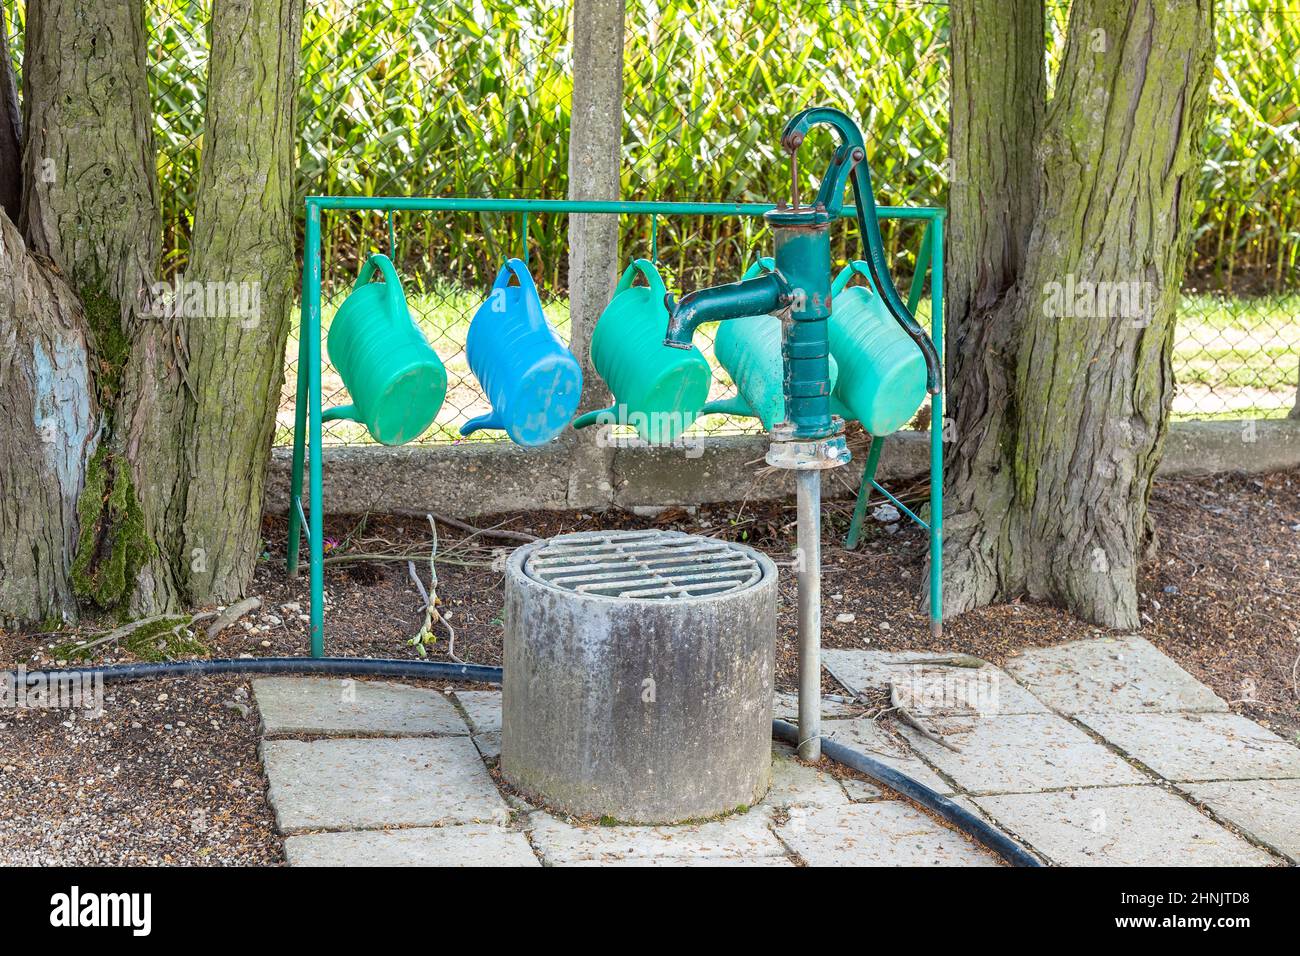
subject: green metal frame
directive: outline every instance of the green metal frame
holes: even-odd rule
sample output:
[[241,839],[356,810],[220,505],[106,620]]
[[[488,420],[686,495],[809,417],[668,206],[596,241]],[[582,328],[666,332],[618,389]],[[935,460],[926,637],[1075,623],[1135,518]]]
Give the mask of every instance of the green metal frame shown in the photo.
[[[519,213],[526,251],[529,214],[599,214],[651,216],[651,243],[656,246],[659,216],[725,216],[760,217],[775,207],[766,204],[343,196],[313,196],[306,199],[301,310],[287,555],[287,573],[297,575],[302,534],[305,527],[309,554],[311,656],[324,656],[323,604],[321,336],[321,218],[324,211],[365,211],[386,213],[390,246],[394,243],[393,213],[401,211]],[[933,629],[942,627],[942,471],[943,391],[931,396],[929,521],[922,521],[874,480],[884,439],[873,439],[846,545],[855,547],[871,489],[877,489],[928,532],[930,547],[930,613]],[[932,207],[878,207],[878,218],[927,222],[907,303],[912,311],[921,297],[927,265],[930,271],[931,338],[939,355],[943,356],[943,233],[945,209]],[[308,507],[303,506],[304,464],[307,471]],[[844,210],[840,218],[854,218],[854,210]]]

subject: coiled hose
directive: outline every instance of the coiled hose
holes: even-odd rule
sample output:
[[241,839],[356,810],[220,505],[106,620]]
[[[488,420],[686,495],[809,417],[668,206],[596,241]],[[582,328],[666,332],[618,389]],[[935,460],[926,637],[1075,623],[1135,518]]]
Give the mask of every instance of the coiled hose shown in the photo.
[[[286,674],[388,677],[468,681],[501,684],[502,668],[483,665],[389,659],[284,657],[269,657],[120,664],[96,668],[68,668],[26,672],[4,671],[3,678],[13,686],[22,678],[38,674],[60,681],[93,681],[98,677],[108,684],[146,679],[228,674]],[[1014,866],[1037,867],[1042,865],[1037,859],[985,821],[912,778],[828,737],[822,741],[822,754],[933,811]],[[773,720],[773,738],[798,746],[797,727],[781,720]]]

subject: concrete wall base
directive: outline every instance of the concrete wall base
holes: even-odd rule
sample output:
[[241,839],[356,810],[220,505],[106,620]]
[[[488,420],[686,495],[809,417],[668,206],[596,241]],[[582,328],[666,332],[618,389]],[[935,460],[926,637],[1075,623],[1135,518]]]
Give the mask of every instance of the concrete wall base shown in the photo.
[[[379,446],[325,447],[323,489],[325,512],[332,514],[388,513],[422,515],[430,511],[462,517],[521,510],[594,510],[695,505],[724,501],[780,499],[794,493],[790,475],[764,465],[767,442],[765,435],[711,438],[688,447],[651,447],[634,444],[602,448],[586,442],[562,442],[541,449],[524,449],[506,442],[395,448]],[[1173,423],[1158,474],[1163,477],[1226,472],[1264,473],[1300,467],[1300,420],[1254,420]],[[881,482],[922,476],[927,470],[928,433],[902,432],[888,439],[879,472]],[[268,470],[265,508],[271,513],[287,514],[291,448],[276,448]],[[824,494],[828,497],[853,496],[860,476],[863,455],[851,464],[827,474]]]

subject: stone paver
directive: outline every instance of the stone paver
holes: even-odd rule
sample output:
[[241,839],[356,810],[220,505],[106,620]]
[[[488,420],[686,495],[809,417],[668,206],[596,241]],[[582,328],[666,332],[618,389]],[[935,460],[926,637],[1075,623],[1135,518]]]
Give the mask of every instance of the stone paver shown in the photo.
[[[973,794],[1027,792],[1072,787],[1141,784],[1149,779],[1062,717],[1050,714],[1030,714],[974,718],[932,718],[925,723],[962,749],[958,753],[924,738],[910,726],[901,730],[915,749],[961,788]],[[969,733],[954,732],[969,727]]]
[[290,866],[328,867],[341,866],[402,866],[475,867],[490,866],[535,867],[540,865],[524,834],[493,825],[466,824],[434,828],[417,828],[400,830],[322,833],[289,837],[285,842],[286,855]]
[[785,808],[795,806],[829,806],[849,803],[845,790],[835,778],[828,773],[798,762],[794,758],[795,750],[784,743],[773,743],[772,787],[761,802],[762,806]]
[[[798,714],[798,695],[791,693],[779,692],[774,695],[774,718],[797,724]],[[853,717],[862,714],[864,707],[823,697],[822,701],[821,712],[823,718]]]
[[1134,712],[1227,711],[1225,702],[1143,638],[1129,637],[1117,639],[1094,639],[1026,651],[1006,662],[1006,669],[1044,703],[1070,716],[1085,712]]
[[909,804],[898,801],[881,801],[836,807],[812,808],[794,807],[789,812],[789,819],[776,829],[782,840],[810,866],[997,866],[997,859],[955,831],[945,828]]
[[469,729],[450,701],[437,691],[388,682],[322,678],[269,677],[253,680],[253,689],[266,735],[304,734],[313,735],[376,735],[467,734]]
[[772,811],[759,807],[744,813],[700,824],[672,826],[624,826],[572,825],[542,811],[532,814],[530,836],[544,863],[551,865],[749,865],[782,866],[793,865],[784,848],[771,829]]
[[456,691],[454,695],[464,709],[469,719],[474,734],[500,732],[502,723],[501,712],[501,691]]
[[1056,864],[1070,865],[1167,866],[1228,866],[1265,865],[1275,862],[1268,854],[1245,842],[1200,813],[1182,799],[1153,785],[976,797],[974,802],[1002,827]]
[[499,758],[501,749],[501,731],[495,731],[474,735],[473,741],[484,760],[491,761]]
[[866,802],[893,797],[887,790],[875,784],[853,777],[847,777],[839,780],[851,802]]
[[908,709],[915,713],[943,711],[969,711],[988,714],[1046,713],[1047,708],[1003,671],[992,665],[975,668],[960,667],[928,662],[954,657],[954,653],[914,651],[877,651],[828,649],[823,652],[823,663],[837,680],[856,693],[888,689],[891,682],[900,687],[900,695],[906,699]]
[[862,752],[883,764],[901,772],[943,795],[951,795],[954,791],[952,786],[902,744],[889,737],[870,719],[861,718],[850,720],[825,720],[822,724],[823,735]]
[[1295,863],[1300,863],[1300,780],[1261,780],[1257,781],[1228,781],[1185,785],[1182,789],[1257,842],[1268,845]]
[[1177,782],[1269,778],[1300,778],[1300,750],[1271,732],[1240,715],[1213,713],[1189,714],[1105,714],[1079,714],[1079,720],[1166,779]]
[[281,740],[263,741],[262,750],[269,783],[269,796],[281,833],[325,829],[374,829],[395,826],[436,826],[451,823],[504,821],[508,810],[469,737],[411,738],[336,739],[313,741]]

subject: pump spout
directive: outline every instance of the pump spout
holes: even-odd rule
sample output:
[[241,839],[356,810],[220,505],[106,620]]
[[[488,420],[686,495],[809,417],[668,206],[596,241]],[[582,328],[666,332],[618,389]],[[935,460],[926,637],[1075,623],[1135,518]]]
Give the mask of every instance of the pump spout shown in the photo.
[[670,315],[664,345],[682,349],[692,349],[694,332],[701,324],[749,316],[776,313],[790,305],[792,297],[789,285],[779,273],[773,272],[757,277],[695,291],[686,295],[678,302],[670,295],[664,300]]

